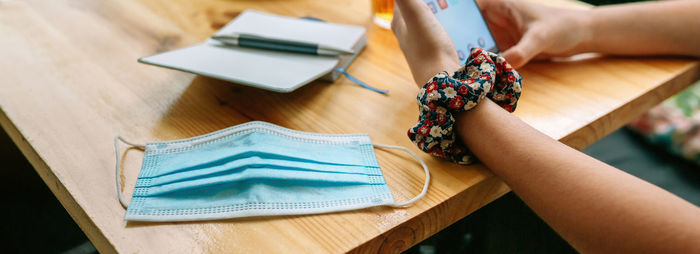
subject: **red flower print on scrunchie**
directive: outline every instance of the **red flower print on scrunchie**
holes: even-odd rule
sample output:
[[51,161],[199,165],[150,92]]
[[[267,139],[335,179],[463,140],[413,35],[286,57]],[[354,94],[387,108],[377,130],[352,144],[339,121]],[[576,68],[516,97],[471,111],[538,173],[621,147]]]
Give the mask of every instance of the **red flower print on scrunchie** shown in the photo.
[[474,47],[464,66],[450,76],[446,71],[439,73],[430,79],[419,91],[416,99],[419,106],[419,120],[417,124],[408,130],[408,136],[420,149],[435,156],[441,157],[460,164],[470,164],[473,160],[473,155],[459,140],[454,130],[455,114],[473,108],[482,98],[487,97],[509,112],[514,112],[521,93],[521,77],[502,56]]

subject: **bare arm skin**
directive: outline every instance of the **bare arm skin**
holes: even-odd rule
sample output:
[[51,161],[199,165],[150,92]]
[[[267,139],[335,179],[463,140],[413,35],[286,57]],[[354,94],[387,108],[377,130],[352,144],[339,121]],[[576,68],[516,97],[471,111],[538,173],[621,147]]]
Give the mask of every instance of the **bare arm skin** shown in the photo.
[[[463,141],[487,167],[499,177],[543,219],[576,249],[582,252],[609,253],[700,253],[700,209],[666,191],[568,147],[541,133],[486,99],[473,109],[458,116],[456,127]],[[422,85],[433,75],[443,70],[455,71],[459,66],[454,47],[445,32],[421,0],[396,0],[395,19],[392,26],[418,85]]]
[[476,108],[457,117],[458,131],[463,141],[485,165],[506,183],[530,207],[577,250],[586,253],[700,253],[700,208],[695,206],[660,188],[599,161],[550,138],[505,111],[489,100],[483,100]]
[[679,1],[660,1],[601,7],[593,9],[588,16],[588,24],[591,34],[589,38],[581,44],[580,52],[599,52],[611,54],[632,55],[675,55],[700,56],[700,21],[699,17],[700,11],[700,1],[692,0],[683,0]]
[[582,53],[593,52],[620,55],[671,55],[700,56],[700,21],[697,17],[700,12],[700,1],[691,0],[659,1],[597,7],[589,10],[572,10],[552,8],[522,1],[504,0],[477,0],[498,44],[503,51],[503,56],[516,68],[524,65],[532,59],[543,59],[551,57],[564,57]]

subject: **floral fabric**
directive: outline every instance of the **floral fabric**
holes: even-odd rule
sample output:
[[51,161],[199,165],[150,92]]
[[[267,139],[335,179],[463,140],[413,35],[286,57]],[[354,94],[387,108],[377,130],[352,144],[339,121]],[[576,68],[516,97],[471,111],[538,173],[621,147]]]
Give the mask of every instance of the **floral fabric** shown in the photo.
[[469,110],[478,104],[481,99],[487,97],[509,112],[514,112],[521,93],[521,76],[502,57],[479,48],[473,48],[464,66],[450,76],[446,71],[439,73],[430,79],[419,91],[416,99],[419,106],[419,120],[417,124],[408,130],[408,136],[421,150],[435,156],[447,159],[460,164],[470,164],[473,160],[471,152],[461,143],[454,129],[455,119],[455,114]]
[[700,81],[694,85],[678,94],[670,98],[651,110],[629,124],[629,128],[645,137],[651,143],[661,146],[671,153],[680,156],[697,164],[700,165]]

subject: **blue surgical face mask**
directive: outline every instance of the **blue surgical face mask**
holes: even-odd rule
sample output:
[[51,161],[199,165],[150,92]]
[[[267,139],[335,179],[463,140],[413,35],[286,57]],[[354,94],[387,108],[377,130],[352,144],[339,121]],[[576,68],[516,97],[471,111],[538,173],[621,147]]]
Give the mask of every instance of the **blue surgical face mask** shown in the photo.
[[[120,156],[117,140],[145,149],[142,168],[136,182],[134,192],[125,215],[126,221],[181,221],[206,220],[256,216],[326,213],[384,205],[398,207],[409,205],[425,195],[429,180],[429,173],[427,167],[420,158],[408,149],[401,147],[372,144],[367,134],[344,135],[328,135],[295,131],[263,122],[250,122],[197,137],[174,141],[149,143],[144,146],[131,143],[120,137],[115,137],[115,150],[117,154],[116,181],[119,200],[123,206],[128,207],[122,195],[120,179]],[[386,184],[374,152],[374,147],[403,149],[414,156],[423,166],[427,180],[422,191],[416,198],[397,204]]]

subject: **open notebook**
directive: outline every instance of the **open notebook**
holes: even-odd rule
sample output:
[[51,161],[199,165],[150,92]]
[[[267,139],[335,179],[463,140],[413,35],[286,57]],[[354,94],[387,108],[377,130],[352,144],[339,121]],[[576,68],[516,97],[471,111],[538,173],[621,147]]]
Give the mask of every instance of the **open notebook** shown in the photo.
[[239,33],[246,33],[259,35],[267,37],[316,43],[354,51],[356,54],[337,57],[310,55],[230,46],[226,46],[217,41],[210,39],[201,44],[146,57],[140,58],[139,62],[193,73],[278,92],[290,92],[303,85],[317,79],[333,81],[340,75],[334,68],[346,68],[355,57],[366,45],[365,28],[358,26],[335,24],[302,19],[279,16],[250,10],[246,10],[235,19],[222,28],[216,35]]

